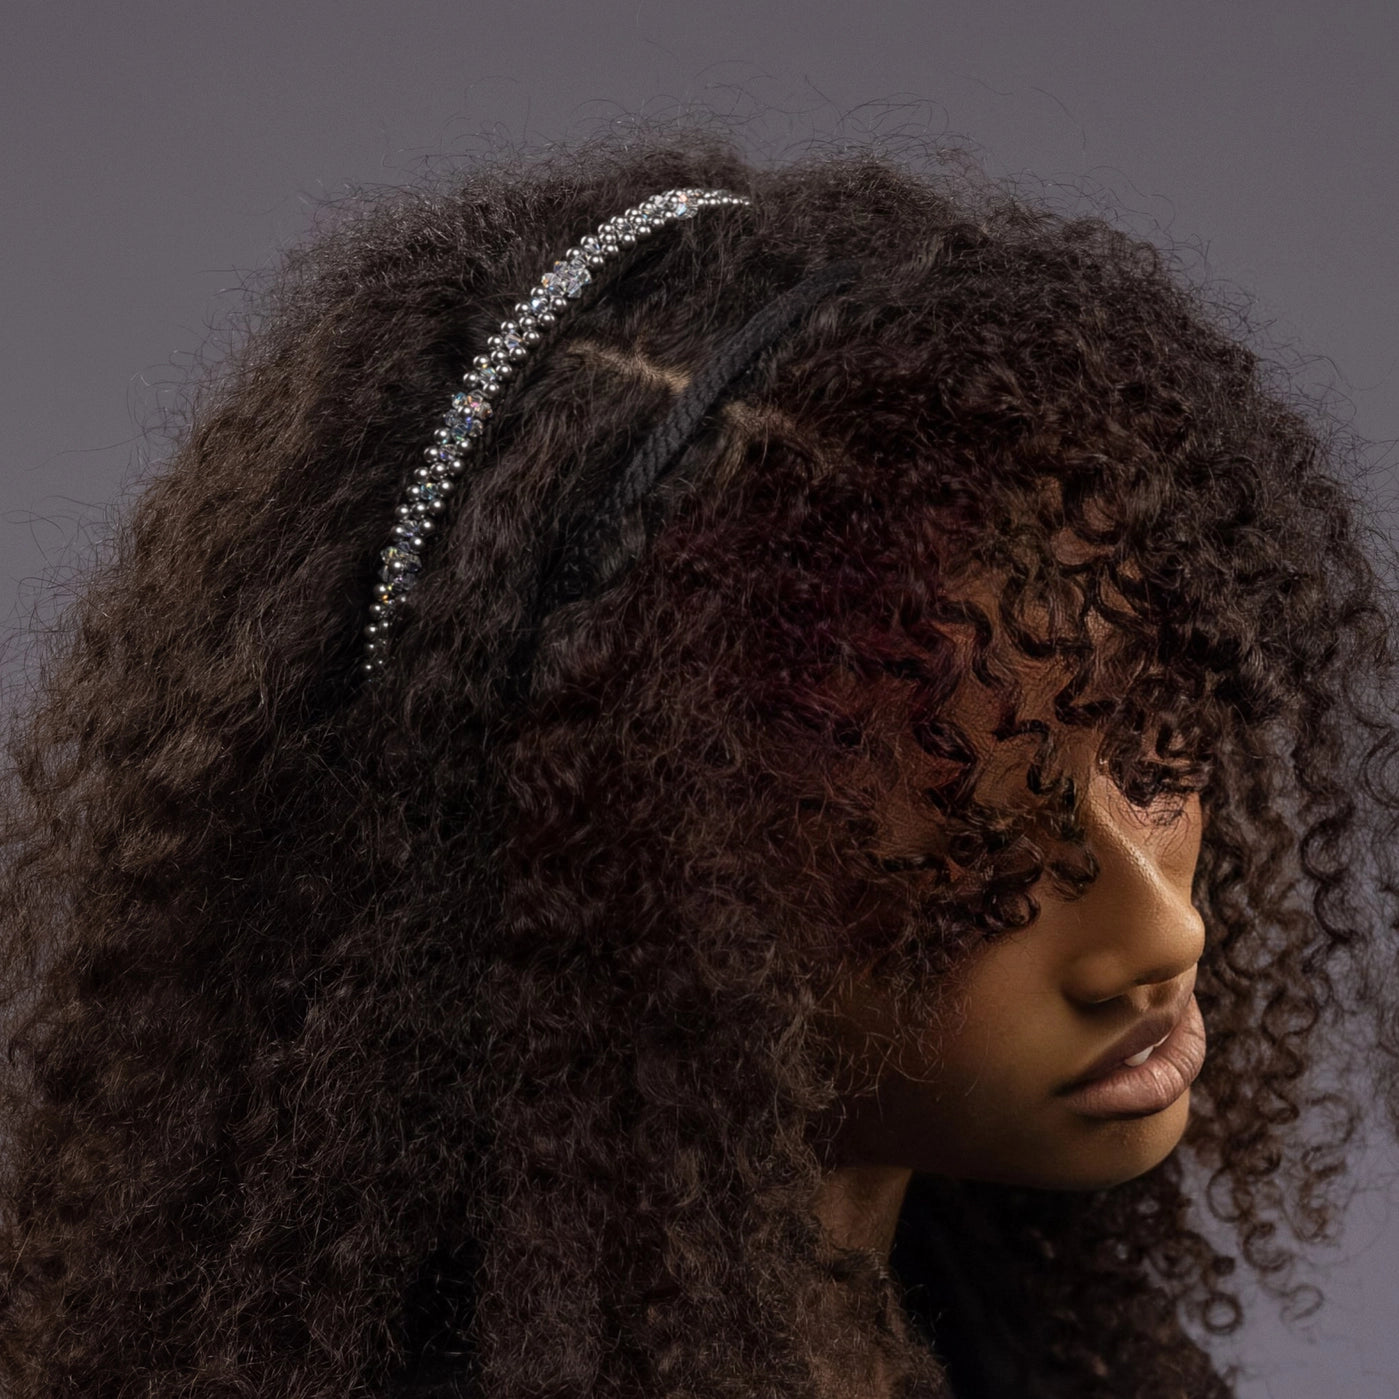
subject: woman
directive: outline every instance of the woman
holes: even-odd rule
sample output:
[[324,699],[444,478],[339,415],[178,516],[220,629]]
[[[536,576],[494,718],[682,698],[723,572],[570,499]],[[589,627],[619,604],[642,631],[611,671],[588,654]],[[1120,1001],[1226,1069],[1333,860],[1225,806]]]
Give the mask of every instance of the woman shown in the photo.
[[1187,1154],[1265,1285],[1294,1258],[1268,1241],[1283,1217],[1301,1241],[1324,1238],[1359,1104],[1317,1086],[1323,1018],[1389,1014],[1383,950],[1393,814],[1390,624],[1324,422],[1296,406],[1152,248],[1103,224],[1033,209],[965,173],[910,171],[868,152],[762,171],[704,133],[589,146],[376,203],[295,253],[72,612],[13,740],[2,928],[13,979],[0,1356],[12,1396],[200,1396],[1031,1396],[1197,1399],[1234,1392],[1188,1329],[1235,1330],[1234,1264],[1188,1222]]

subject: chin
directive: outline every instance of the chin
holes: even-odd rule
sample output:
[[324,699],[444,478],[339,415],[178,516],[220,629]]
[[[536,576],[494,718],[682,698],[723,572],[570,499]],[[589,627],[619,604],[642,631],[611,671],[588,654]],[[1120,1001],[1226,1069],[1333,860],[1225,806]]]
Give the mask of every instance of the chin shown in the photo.
[[1064,1182],[1053,1188],[1089,1190],[1110,1188],[1141,1176],[1159,1165],[1172,1153],[1183,1135],[1189,1114],[1189,1099],[1187,1095],[1162,1111],[1143,1118],[1093,1121],[1084,1142],[1063,1165]]
[[1002,1184],[1057,1191],[1095,1191],[1119,1186],[1152,1170],[1172,1153],[1182,1136],[1189,1117],[1188,1094],[1168,1108],[1146,1117],[1130,1119],[1080,1119],[1085,1130],[1073,1133],[1071,1139],[1036,1140],[1020,1161],[983,1162],[965,1173],[966,1177]]

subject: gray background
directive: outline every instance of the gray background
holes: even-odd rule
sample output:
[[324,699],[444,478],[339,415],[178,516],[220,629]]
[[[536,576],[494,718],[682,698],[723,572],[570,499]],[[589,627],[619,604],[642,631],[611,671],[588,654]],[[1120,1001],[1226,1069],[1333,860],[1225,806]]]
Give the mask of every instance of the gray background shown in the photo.
[[[1246,289],[1272,342],[1287,351],[1300,384],[1328,396],[1350,429],[1368,442],[1366,486],[1378,528],[1392,532],[1399,411],[1399,280],[1393,255],[1399,7],[1391,1],[1074,3],[635,0],[564,4],[362,0],[84,4],[4,0],[0,53],[3,362],[0,378],[0,672],[14,685],[24,673],[25,626],[62,605],[67,571],[92,552],[148,462],[164,452],[161,430],[193,366],[218,354],[208,337],[241,307],[239,285],[306,233],[315,206],[357,185],[402,184],[482,146],[484,135],[518,145],[591,132],[630,113],[662,116],[694,101],[733,117],[746,143],[774,157],[834,138],[955,140],[1057,207],[1087,209],[1108,200],[1135,232],[1184,247],[1198,277]],[[1326,1308],[1292,1327],[1241,1278],[1250,1316],[1240,1336],[1207,1345],[1250,1366],[1245,1399],[1393,1395],[1399,1377],[1399,1222],[1390,1221],[1392,1146],[1356,1159],[1362,1184],[1340,1244],[1296,1276],[1328,1293]]]

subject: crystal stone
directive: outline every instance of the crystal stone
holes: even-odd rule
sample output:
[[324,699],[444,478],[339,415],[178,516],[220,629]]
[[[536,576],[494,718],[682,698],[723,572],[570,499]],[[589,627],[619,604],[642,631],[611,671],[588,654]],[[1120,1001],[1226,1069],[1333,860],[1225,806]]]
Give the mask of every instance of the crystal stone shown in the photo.
[[444,498],[446,493],[443,489],[442,482],[438,480],[429,480],[410,487],[408,493],[410,498],[430,505]]
[[577,297],[585,285],[592,280],[591,274],[581,261],[577,262],[563,260],[555,262],[550,272],[545,273],[541,278],[541,286],[553,295],[562,295],[572,298]]
[[483,420],[491,414],[492,409],[489,400],[479,393],[458,392],[452,399],[452,412],[445,416],[443,422],[455,442],[463,442],[480,434],[483,429]]
[[421,561],[420,556],[408,549],[395,545],[391,545],[381,551],[381,557],[391,573],[396,575],[415,574],[421,570]]
[[491,415],[492,407],[488,399],[479,393],[460,392],[453,396],[452,407],[456,413],[483,419]]

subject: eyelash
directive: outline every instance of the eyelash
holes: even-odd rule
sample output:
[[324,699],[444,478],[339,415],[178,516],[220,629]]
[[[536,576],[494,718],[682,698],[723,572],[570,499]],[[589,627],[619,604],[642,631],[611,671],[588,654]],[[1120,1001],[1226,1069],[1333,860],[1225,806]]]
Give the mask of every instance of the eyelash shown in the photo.
[[1159,792],[1145,804],[1129,800],[1133,806],[1144,812],[1150,812],[1159,807],[1164,803],[1170,803],[1169,818],[1160,823],[1172,828],[1184,818],[1191,795],[1199,795],[1198,789],[1187,792]]

